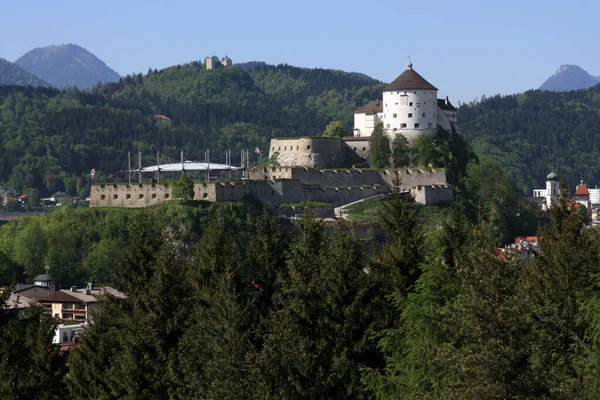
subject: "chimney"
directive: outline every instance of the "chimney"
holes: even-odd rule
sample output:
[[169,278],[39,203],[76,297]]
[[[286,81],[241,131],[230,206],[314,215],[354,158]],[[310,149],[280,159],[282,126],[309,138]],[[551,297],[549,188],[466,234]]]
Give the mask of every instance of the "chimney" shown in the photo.
[[445,96],[445,104],[448,105],[449,103],[449,97],[447,96]]
[[77,286],[71,286],[70,289],[71,292],[77,292]]

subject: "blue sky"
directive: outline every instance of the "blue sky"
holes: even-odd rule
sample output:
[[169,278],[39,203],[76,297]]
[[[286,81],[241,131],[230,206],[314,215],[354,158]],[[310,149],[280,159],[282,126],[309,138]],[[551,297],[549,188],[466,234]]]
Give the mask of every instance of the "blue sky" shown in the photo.
[[416,70],[440,89],[440,96],[448,95],[455,101],[469,101],[482,95],[509,94],[537,87],[563,64],[577,64],[594,75],[600,75],[600,53],[595,50],[600,28],[596,18],[600,13],[600,1],[535,1],[439,0],[302,1],[172,0],[168,1],[110,0],[97,1],[45,0],[22,0],[2,7],[0,18],[0,56],[12,61],[33,48],[56,44],[75,43],[89,50],[122,75],[203,59],[207,55],[228,55],[236,62],[256,60],[300,66],[330,68],[361,72],[386,82],[391,81],[404,70],[409,54]]

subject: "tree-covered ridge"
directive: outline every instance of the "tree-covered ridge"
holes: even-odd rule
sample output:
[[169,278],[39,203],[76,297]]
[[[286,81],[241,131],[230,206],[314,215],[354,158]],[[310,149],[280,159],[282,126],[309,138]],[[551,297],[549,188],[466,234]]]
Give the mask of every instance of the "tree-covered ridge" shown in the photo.
[[29,85],[34,86],[51,86],[34,75],[24,70],[15,64],[8,61],[0,57],[0,85],[21,85],[25,86]]
[[[144,399],[148,398],[283,399],[412,399],[435,398],[562,399],[598,397],[598,310],[600,237],[595,229],[585,229],[577,212],[569,207],[568,192],[563,188],[559,205],[551,210],[551,225],[541,232],[541,252],[527,263],[509,253],[498,257],[498,210],[480,209],[478,222],[471,222],[458,202],[433,230],[424,231],[413,208],[396,186],[381,213],[382,233],[361,241],[344,221],[331,225],[307,215],[291,226],[266,214],[257,214],[239,204],[215,204],[206,209],[175,203],[146,210],[108,209],[59,210],[51,216],[39,216],[0,227],[0,260],[5,280],[9,272],[24,268],[31,276],[44,261],[64,285],[89,279],[109,284],[127,293],[127,299],[104,297],[79,343],[65,355],[50,343],[56,321],[35,307],[23,313],[0,312],[0,397],[5,398],[28,398],[26,394],[40,391],[40,398]],[[75,276],[84,270],[93,276]]]
[[128,151],[144,153],[144,164],[154,163],[156,151],[163,153],[163,160],[177,160],[182,148],[189,160],[202,160],[206,149],[211,149],[211,159],[217,163],[227,149],[231,149],[236,157],[240,150],[258,147],[266,152],[270,138],[318,135],[333,120],[345,120],[346,131],[350,132],[352,111],[366,99],[376,95],[378,84],[337,71],[310,70],[297,75],[301,69],[283,66],[252,70],[248,73],[236,67],[206,70],[201,63],[197,62],[123,78],[120,82],[95,87],[92,91],[37,89],[13,86],[0,86],[0,183],[20,192],[36,190],[43,195],[59,190],[83,196],[90,185],[88,172],[94,167],[101,178],[124,169]]
[[589,185],[600,184],[596,175],[600,165],[600,111],[600,88],[594,87],[589,89],[560,93],[540,91],[529,91],[522,94],[485,98],[478,102],[461,105],[458,114],[459,130],[472,145],[478,156],[492,158],[500,162],[503,167],[524,193],[530,193],[533,188],[542,186],[547,174],[552,170],[565,177],[573,187],[581,178]]

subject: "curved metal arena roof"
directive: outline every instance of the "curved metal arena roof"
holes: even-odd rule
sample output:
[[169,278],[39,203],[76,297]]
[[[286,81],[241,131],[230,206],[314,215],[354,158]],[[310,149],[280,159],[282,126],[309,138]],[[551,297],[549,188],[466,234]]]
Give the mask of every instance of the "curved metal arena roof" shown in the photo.
[[[205,171],[209,170],[209,169],[213,171],[218,170],[238,170],[238,167],[231,166],[224,164],[197,162],[187,161],[183,163],[173,163],[157,165],[142,168],[141,172],[156,172],[159,168],[161,172],[181,172],[182,170],[191,171]],[[134,170],[132,168],[131,172],[135,172],[139,171],[138,169]]]

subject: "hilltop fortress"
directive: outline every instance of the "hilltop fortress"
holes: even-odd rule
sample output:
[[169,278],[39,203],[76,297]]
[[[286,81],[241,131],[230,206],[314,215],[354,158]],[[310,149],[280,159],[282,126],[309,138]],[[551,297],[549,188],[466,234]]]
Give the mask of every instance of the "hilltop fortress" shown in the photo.
[[354,137],[370,137],[377,124],[382,123],[385,131],[392,140],[396,134],[401,134],[406,137],[409,143],[413,143],[419,135],[425,135],[432,137],[436,135],[439,127],[444,130],[450,131],[452,125],[456,125],[456,109],[450,102],[447,96],[443,99],[437,99],[438,89],[426,80],[413,69],[413,65],[409,58],[406,70],[392,82],[383,89],[382,100],[372,101],[356,111],[354,115]]
[[[439,127],[448,131],[456,121],[456,110],[447,99],[437,100],[437,89],[414,71],[410,60],[407,68],[401,75],[383,90],[383,100],[371,102],[357,110],[354,115],[354,136],[339,138],[323,137],[275,138],[270,141],[269,162],[266,166],[252,168],[246,171],[244,180],[239,181],[194,183],[194,199],[214,202],[240,201],[250,195],[264,204],[274,205],[307,202],[327,203],[335,207],[390,192],[396,173],[401,180],[401,189],[414,197],[415,201],[422,204],[434,204],[450,202],[453,198],[452,187],[447,184],[445,169],[405,168],[397,170],[377,170],[369,168],[357,168],[368,164],[371,135],[376,125],[381,122],[387,135],[391,138],[401,133],[412,143],[421,135],[435,136]],[[149,207],[172,199],[172,188],[163,184],[93,184],[89,203],[93,207],[107,206],[128,207]]]

